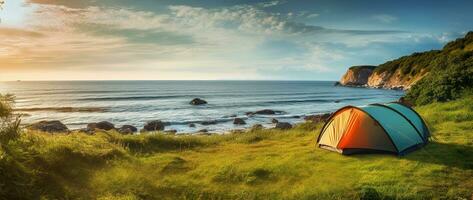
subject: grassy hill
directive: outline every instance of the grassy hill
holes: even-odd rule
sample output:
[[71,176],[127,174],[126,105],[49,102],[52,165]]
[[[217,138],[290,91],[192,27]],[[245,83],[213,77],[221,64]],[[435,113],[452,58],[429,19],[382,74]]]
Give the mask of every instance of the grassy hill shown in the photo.
[[409,56],[405,56],[395,60],[382,64],[374,70],[374,74],[379,74],[386,72],[394,76],[398,74],[401,80],[408,82],[412,80],[416,80],[423,77],[420,81],[416,82],[407,93],[407,97],[418,105],[423,105],[434,102],[443,102],[458,98],[464,95],[464,93],[471,93],[473,86],[473,32],[469,32],[463,37],[446,44],[442,50],[435,50],[419,53],[415,53]]
[[289,131],[271,130],[257,130],[241,134],[205,136],[178,136],[159,134],[129,135],[125,136],[112,132],[105,132],[92,136],[82,134],[54,135],[32,132],[10,137],[2,129],[1,136],[2,142],[0,166],[0,199],[89,199],[311,199],[468,199],[472,197],[473,179],[473,106],[471,96],[445,103],[437,103],[415,108],[427,121],[433,136],[433,141],[424,148],[403,157],[388,155],[363,155],[345,156],[316,147],[315,141],[322,124],[302,124]]

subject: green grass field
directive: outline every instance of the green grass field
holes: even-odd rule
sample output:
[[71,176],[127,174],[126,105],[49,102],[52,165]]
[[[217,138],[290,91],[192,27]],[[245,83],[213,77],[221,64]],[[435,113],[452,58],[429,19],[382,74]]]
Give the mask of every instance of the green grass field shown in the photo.
[[388,155],[363,155],[345,156],[332,152],[316,148],[315,139],[318,134],[322,124],[302,124],[289,131],[262,130],[218,136],[178,136],[158,134],[123,136],[116,133],[102,133],[92,136],[82,134],[52,135],[37,133],[23,133],[19,139],[9,142],[3,150],[0,165],[0,198],[65,199],[472,199],[473,190],[473,99],[470,97],[446,103],[436,103],[416,108],[426,120],[433,135],[432,141],[424,148],[403,157]]

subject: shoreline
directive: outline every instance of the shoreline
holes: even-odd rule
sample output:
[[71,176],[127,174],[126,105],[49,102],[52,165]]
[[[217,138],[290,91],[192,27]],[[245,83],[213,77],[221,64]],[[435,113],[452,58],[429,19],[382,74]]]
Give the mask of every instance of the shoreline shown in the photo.
[[[293,126],[309,122],[313,123],[324,122],[333,112],[325,112],[308,115],[296,115],[282,118],[285,119],[298,119],[296,120],[281,120],[281,115],[265,115],[263,116],[269,120],[265,122],[255,123],[246,123],[245,121],[256,115],[249,114],[246,118],[241,118],[235,115],[225,120],[211,120],[205,121],[183,122],[179,124],[185,126],[195,129],[197,131],[181,131],[171,128],[175,124],[159,120],[155,120],[149,121],[141,128],[130,125],[124,125],[120,127],[115,127],[115,124],[105,121],[83,124],[85,127],[71,129],[59,120],[44,120],[22,125],[24,129],[52,133],[81,133],[93,134],[97,131],[116,131],[123,134],[139,134],[149,132],[160,132],[179,135],[220,134],[226,134],[238,132],[244,132],[255,129],[272,129],[276,128],[285,129],[291,129]],[[232,123],[233,127],[220,130],[212,130],[211,127]],[[151,123],[154,123],[153,128],[150,129],[146,127]]]

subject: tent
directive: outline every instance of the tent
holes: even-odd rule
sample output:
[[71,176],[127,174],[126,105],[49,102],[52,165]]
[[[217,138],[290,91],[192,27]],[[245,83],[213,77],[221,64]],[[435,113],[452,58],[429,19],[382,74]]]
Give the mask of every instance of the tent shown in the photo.
[[365,106],[358,107],[352,106],[346,106],[333,113],[329,118],[319,134],[317,141],[318,147],[338,152],[346,155],[358,153],[390,153],[400,155],[404,155],[427,144],[430,133],[425,123],[418,113],[409,107],[397,102],[384,104],[372,104]]

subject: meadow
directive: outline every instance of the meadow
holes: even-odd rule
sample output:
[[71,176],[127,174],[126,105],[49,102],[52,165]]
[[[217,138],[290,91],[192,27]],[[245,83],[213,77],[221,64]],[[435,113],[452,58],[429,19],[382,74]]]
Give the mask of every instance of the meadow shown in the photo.
[[359,155],[345,156],[316,147],[316,139],[323,124],[305,123],[286,131],[273,129],[251,130],[245,133],[236,133],[224,135],[169,135],[161,133],[152,133],[137,135],[121,135],[115,132],[100,132],[93,136],[79,133],[50,135],[46,133],[21,131],[17,136],[2,133],[0,169],[0,199],[471,199],[473,194],[473,110],[472,97],[468,96],[457,100],[444,103],[435,103],[415,108],[426,120],[433,136],[429,144],[422,149],[401,157],[393,155]]

